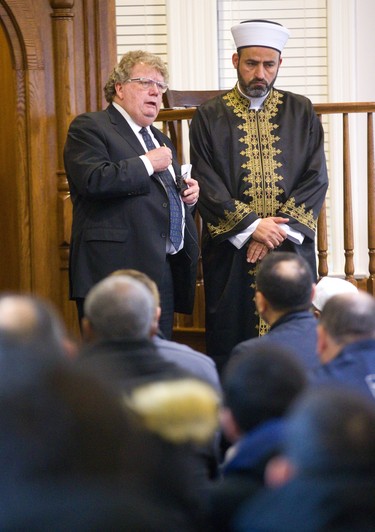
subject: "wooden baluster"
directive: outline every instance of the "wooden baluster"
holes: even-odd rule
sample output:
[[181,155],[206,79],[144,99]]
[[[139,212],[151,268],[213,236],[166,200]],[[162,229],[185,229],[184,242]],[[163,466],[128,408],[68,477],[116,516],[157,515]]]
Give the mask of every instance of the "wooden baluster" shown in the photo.
[[182,120],[180,119],[176,121],[177,125],[177,141],[178,139],[177,146],[177,157],[180,164],[183,164],[184,160],[183,149],[183,137],[182,124]]
[[[167,128],[169,133],[169,136],[176,149],[178,155],[179,145],[177,137],[176,126],[174,121],[170,120],[171,121],[164,122],[164,124],[167,124]],[[178,159],[179,161],[179,156]]]
[[[327,260],[328,254],[328,241],[327,230],[326,207],[326,201],[324,201],[317,222],[317,242],[318,264],[318,275],[319,279],[324,276],[328,275],[328,264]],[[322,114],[318,113],[317,112],[320,122],[322,122]]]
[[354,278],[354,263],[353,259],[354,251],[353,226],[352,205],[351,175],[350,156],[349,122],[348,113],[343,113],[343,181],[344,179],[343,188],[344,194],[343,199],[344,205],[343,214],[344,236],[345,272],[346,279],[355,283]]
[[[202,258],[200,253],[198,263],[197,279],[196,294],[196,307],[194,315],[194,326],[197,330],[201,329],[203,332],[205,325],[205,303],[204,282],[203,273]],[[202,220],[200,216],[198,211],[196,211],[195,218],[198,234],[198,240],[200,249],[201,249],[202,231]]]
[[367,291],[374,295],[375,295],[375,170],[374,147],[374,136],[373,113],[369,112],[367,115],[367,173],[368,181],[368,236],[369,258],[369,276],[367,284]]
[[328,275],[328,264],[327,260],[328,254],[328,243],[327,230],[326,207],[326,202],[324,201],[323,205],[318,218],[317,227],[317,239],[318,261],[318,274],[319,278]]

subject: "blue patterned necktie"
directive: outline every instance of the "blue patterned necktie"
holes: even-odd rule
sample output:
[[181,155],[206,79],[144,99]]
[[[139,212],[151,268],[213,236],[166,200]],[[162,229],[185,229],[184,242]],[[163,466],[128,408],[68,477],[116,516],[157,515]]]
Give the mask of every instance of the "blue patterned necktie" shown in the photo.
[[[170,235],[169,233],[170,240],[177,252],[182,242],[182,209],[181,200],[176,187],[173,177],[167,169],[166,171],[158,172],[157,174],[164,185],[168,194],[170,209]],[[148,151],[152,150],[156,148],[149,133],[145,127],[141,127],[140,132],[146,145]]]

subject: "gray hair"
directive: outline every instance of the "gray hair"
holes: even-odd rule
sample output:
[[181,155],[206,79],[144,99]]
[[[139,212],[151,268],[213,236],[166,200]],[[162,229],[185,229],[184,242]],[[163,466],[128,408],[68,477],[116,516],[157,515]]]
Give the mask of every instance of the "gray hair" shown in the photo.
[[336,343],[345,344],[364,338],[375,338],[375,298],[362,290],[356,293],[350,293],[338,294],[330,298],[324,306],[320,318],[319,322],[324,328]]
[[84,303],[84,314],[94,330],[101,338],[109,340],[137,340],[149,338],[155,309],[155,303],[152,295],[146,287],[139,281],[129,276],[123,275],[110,276],[97,283],[89,292]]
[[109,77],[104,89],[105,98],[107,102],[111,103],[116,94],[115,85],[118,83],[123,83],[132,77],[132,71],[135,66],[140,63],[147,65],[157,70],[162,75],[165,82],[168,83],[169,76],[167,68],[164,62],[157,56],[146,51],[139,50],[135,51],[130,51],[126,53],[118,64],[113,70]]

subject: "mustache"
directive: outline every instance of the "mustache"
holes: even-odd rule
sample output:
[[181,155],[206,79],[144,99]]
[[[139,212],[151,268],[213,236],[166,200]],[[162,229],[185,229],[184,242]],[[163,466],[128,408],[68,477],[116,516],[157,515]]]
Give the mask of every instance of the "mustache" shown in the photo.
[[263,79],[254,79],[256,80],[251,80],[248,84],[248,86],[256,85],[257,84],[261,84],[265,86],[268,86],[268,83]]

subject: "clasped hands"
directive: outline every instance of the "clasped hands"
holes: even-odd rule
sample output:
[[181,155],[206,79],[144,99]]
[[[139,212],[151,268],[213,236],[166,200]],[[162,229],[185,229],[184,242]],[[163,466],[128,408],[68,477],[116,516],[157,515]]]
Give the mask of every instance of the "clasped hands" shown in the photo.
[[286,224],[290,219],[279,217],[269,217],[261,220],[253,233],[247,249],[247,262],[251,263],[255,263],[258,261],[263,259],[268,252],[280,246],[287,237],[287,234],[285,230],[281,228],[279,224]]
[[[145,155],[147,156],[153,166],[154,172],[161,172],[167,170],[172,163],[172,153],[171,149],[165,146],[148,151]],[[181,193],[182,201],[188,205],[193,205],[197,202],[199,195],[199,187],[198,183],[195,179],[191,178],[186,178],[185,181],[188,186],[188,188]]]

